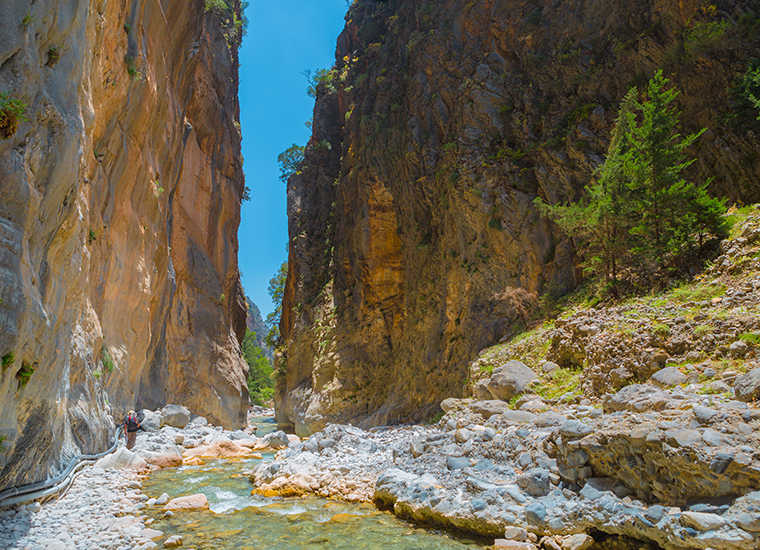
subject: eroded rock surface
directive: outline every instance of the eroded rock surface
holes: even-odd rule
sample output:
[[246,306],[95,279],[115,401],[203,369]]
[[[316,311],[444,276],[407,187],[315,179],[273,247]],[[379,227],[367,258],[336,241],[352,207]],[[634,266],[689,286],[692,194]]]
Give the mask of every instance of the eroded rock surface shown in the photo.
[[40,1],[4,1],[0,21],[0,90],[26,103],[26,119],[10,139],[0,141],[0,355],[4,360],[0,382],[0,434],[4,439],[0,462],[0,488],[36,481],[56,473],[71,456],[102,451],[109,446],[114,427],[128,410],[179,402],[227,427],[243,426],[248,401],[243,360],[238,345],[245,328],[245,309],[237,267],[237,232],[243,181],[239,134],[234,124],[238,117],[236,37],[226,38],[220,17],[204,10],[203,3],[174,0],[160,2]]
[[[547,404],[548,411],[514,422],[509,412],[495,415],[487,403],[460,400],[437,425],[362,429],[334,424],[279,453],[274,463],[259,464],[250,477],[256,491],[266,494],[300,495],[310,493],[353,500],[372,500],[411,520],[505,539],[500,544],[505,548],[586,548],[593,542],[589,535],[615,542],[638,541],[636,548],[695,549],[699,548],[752,549],[760,545],[760,524],[755,520],[760,486],[760,411],[748,404],[697,393],[698,385],[672,391],[653,389],[664,394],[665,406],[657,412],[622,409],[605,413],[592,405]],[[545,415],[554,415],[554,422],[539,421]],[[523,545],[510,547],[507,538]]]

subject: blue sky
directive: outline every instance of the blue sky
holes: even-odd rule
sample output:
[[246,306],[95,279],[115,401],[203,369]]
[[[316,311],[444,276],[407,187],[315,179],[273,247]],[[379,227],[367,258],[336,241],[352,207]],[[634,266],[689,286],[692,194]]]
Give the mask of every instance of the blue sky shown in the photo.
[[294,143],[305,146],[311,131],[303,124],[312,117],[314,100],[306,95],[307,80],[301,73],[308,69],[329,68],[334,64],[336,40],[343,28],[347,5],[345,0],[252,0],[246,12],[250,23],[240,51],[240,116],[243,138],[242,145],[246,183],[251,191],[251,201],[244,203],[239,231],[239,261],[245,293],[261,308],[263,318],[274,309],[267,291],[269,280],[287,258],[287,227],[285,186],[279,179],[278,154]]

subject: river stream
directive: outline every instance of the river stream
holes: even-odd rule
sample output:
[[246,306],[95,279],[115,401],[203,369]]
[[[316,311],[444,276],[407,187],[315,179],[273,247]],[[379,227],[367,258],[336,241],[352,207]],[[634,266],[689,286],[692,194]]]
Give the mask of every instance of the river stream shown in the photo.
[[[302,498],[261,497],[250,495],[252,487],[245,472],[252,470],[260,461],[255,459],[209,460],[202,466],[188,466],[159,470],[143,482],[143,492],[155,498],[166,492],[172,498],[199,493],[205,494],[210,504],[210,511],[177,512],[174,517],[164,518],[161,506],[148,510],[148,515],[156,521],[150,526],[163,532],[165,536],[183,535],[183,547],[204,550],[218,549],[259,550],[265,549],[288,550],[307,548],[358,550],[392,549],[397,550],[473,550],[487,547],[486,543],[412,525],[397,518],[391,512],[379,511],[370,503],[356,504],[314,497]],[[259,437],[275,429],[273,418],[255,418]],[[262,460],[272,460],[272,454],[264,456]]]

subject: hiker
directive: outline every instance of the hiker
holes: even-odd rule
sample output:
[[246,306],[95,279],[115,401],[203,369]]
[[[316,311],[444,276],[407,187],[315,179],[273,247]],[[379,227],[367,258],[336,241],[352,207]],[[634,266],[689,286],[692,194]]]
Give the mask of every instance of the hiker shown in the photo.
[[127,440],[127,449],[130,450],[134,447],[138,430],[140,426],[137,416],[134,410],[130,410],[128,414],[125,422],[124,427],[125,436]]

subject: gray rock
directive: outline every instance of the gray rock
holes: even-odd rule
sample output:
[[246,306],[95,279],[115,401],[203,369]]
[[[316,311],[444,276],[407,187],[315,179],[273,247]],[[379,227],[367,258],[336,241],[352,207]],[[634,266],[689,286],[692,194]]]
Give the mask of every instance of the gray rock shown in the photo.
[[746,531],[753,532],[760,532],[760,515],[754,515],[744,512],[739,514],[736,518],[736,524],[740,527]]
[[746,342],[742,341],[743,340],[739,340],[732,343],[729,347],[729,352],[733,357],[737,358],[742,357],[748,353],[749,347]]
[[527,540],[528,536],[528,531],[520,527],[510,526],[505,529],[504,538],[508,540],[521,541]]
[[465,457],[453,457],[449,456],[446,461],[447,467],[451,470],[458,470],[463,469],[470,466],[470,460]]
[[724,519],[717,514],[686,511],[681,514],[680,519],[681,524],[687,527],[691,527],[701,531],[709,531],[720,528],[726,523]]
[[484,379],[477,382],[474,388],[474,395],[477,400],[487,400],[492,398],[491,392],[488,389],[488,379]]
[[671,408],[677,404],[668,393],[661,390],[652,385],[646,384],[634,384],[621,389],[617,394],[607,394],[604,399],[603,406],[604,412],[608,414],[614,412],[627,410],[636,412],[655,411],[659,411]]
[[534,422],[536,418],[536,415],[532,413],[524,411],[519,411],[507,410],[502,414],[502,418],[508,423],[513,424],[529,424]]
[[504,365],[495,369],[487,384],[488,391],[490,392],[494,399],[508,400],[515,396],[524,392],[534,380],[538,378],[535,372],[519,361],[511,360]]
[[453,398],[447,398],[440,403],[440,407],[444,412],[448,412],[455,409],[463,404],[463,402],[461,399]]
[[702,439],[702,435],[698,430],[688,429],[672,429],[666,431],[664,435],[667,443],[674,448],[685,447],[692,447],[701,443]]
[[693,412],[697,421],[701,424],[708,424],[719,414],[715,410],[710,408],[701,406],[696,404],[693,408]]
[[559,369],[560,369],[560,366],[556,363],[549,361],[544,363],[541,367],[542,372],[546,374],[550,374],[554,372]]
[[[286,433],[281,430],[268,434],[262,439],[262,442],[271,448],[282,447],[287,447],[290,443]],[[331,440],[325,439],[318,442],[320,448],[328,447],[324,443]]]
[[158,412],[154,412],[148,409],[143,409],[138,412],[138,418],[141,418],[140,425],[143,430],[147,432],[155,432],[164,426],[164,417]]
[[560,426],[559,433],[567,439],[578,439],[586,436],[594,431],[592,427],[577,420],[568,420]]
[[485,419],[489,419],[492,416],[505,413],[504,412],[511,410],[508,403],[500,400],[488,400],[484,401],[477,401],[469,405],[469,407],[472,412],[482,415]]
[[743,375],[737,377],[734,384],[735,396],[738,401],[747,402],[758,400],[760,400],[760,368],[756,368]]
[[580,492],[581,496],[588,500],[594,501],[601,498],[606,494],[611,494],[615,485],[615,480],[610,478],[589,478]]
[[547,514],[547,510],[540,502],[534,502],[529,505],[525,507],[525,515],[527,520],[531,523],[538,526],[543,526],[546,519]]
[[543,496],[549,493],[551,486],[549,479],[549,473],[547,470],[540,468],[534,468],[518,476],[517,482],[521,489],[533,496]]
[[712,393],[725,393],[731,390],[730,386],[725,382],[721,380],[716,380],[708,384],[708,387]]
[[551,411],[548,411],[538,414],[534,422],[537,427],[549,427],[558,426],[562,425],[566,420],[567,422],[567,417],[564,416]]
[[410,452],[414,458],[420,457],[425,451],[425,444],[422,440],[418,439],[413,439],[410,443]]
[[651,378],[652,382],[656,385],[662,387],[671,387],[686,383],[687,378],[677,367],[666,367],[656,372]]
[[181,405],[169,404],[164,407],[161,411],[161,413],[164,419],[164,424],[178,428],[183,429],[187,426],[191,418],[190,410]]

